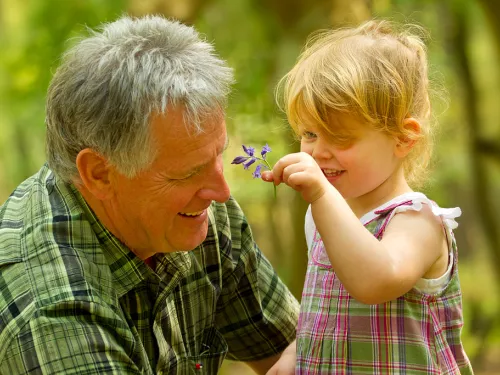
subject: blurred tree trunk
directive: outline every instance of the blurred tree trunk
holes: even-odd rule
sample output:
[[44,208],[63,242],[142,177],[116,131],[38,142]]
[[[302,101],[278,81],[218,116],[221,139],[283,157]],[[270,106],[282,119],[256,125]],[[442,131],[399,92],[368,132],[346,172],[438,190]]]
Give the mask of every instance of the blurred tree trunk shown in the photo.
[[492,28],[492,33],[497,45],[497,53],[500,53],[500,8],[498,0],[479,0],[480,5],[483,7],[486,18],[489,20],[490,27]]
[[[468,32],[465,15],[466,7],[462,6],[453,6],[449,8],[450,14],[448,29],[448,34],[451,51],[455,61],[455,68],[463,86],[464,92],[463,108],[465,109],[466,122],[469,129],[469,146],[471,161],[472,180],[477,211],[484,229],[491,253],[493,257],[496,273],[500,278],[500,240],[495,218],[494,208],[490,203],[492,199],[489,179],[484,160],[482,145],[493,142],[482,138],[481,123],[478,112],[477,97],[477,89],[471,73],[471,69],[466,49],[466,44]],[[500,147],[497,143],[496,145],[491,147]]]
[[[472,180],[477,212],[485,234],[489,250],[492,257],[495,274],[500,284],[500,233],[497,223],[494,205],[490,204],[493,200],[490,181],[484,157],[493,154],[500,149],[500,143],[483,138],[477,103],[477,89],[472,77],[470,65],[466,50],[467,31],[466,16],[467,9],[466,4],[459,4],[455,2],[448,8],[450,23],[447,28],[451,50],[451,55],[455,58],[457,74],[461,79],[464,90],[464,104],[466,120],[469,128],[469,146],[471,161]],[[497,40],[500,45],[500,36],[497,35]],[[489,146],[484,148],[484,144]],[[500,16],[500,12],[496,13]],[[496,21],[500,22],[500,18]]]
[[[498,0],[479,0],[479,2],[482,6],[484,10],[484,13],[489,22],[492,32],[493,39],[495,39],[497,55],[497,65],[500,58],[500,5]],[[482,139],[478,139],[478,147],[480,147],[482,153],[494,158],[498,162],[500,162],[500,132],[496,141],[492,140]],[[500,129],[500,122],[496,128]]]
[[[476,214],[479,219],[485,237],[488,250],[492,259],[492,265],[497,282],[500,283],[500,240],[494,205],[490,204],[493,200],[491,185],[488,177],[489,175],[485,161],[485,156],[490,155],[500,148],[500,144],[482,138],[481,125],[477,102],[478,98],[476,85],[473,79],[467,49],[468,26],[466,20],[467,4],[463,2],[450,0],[442,3],[444,35],[447,39],[451,60],[463,87],[463,103],[464,113],[469,132],[469,150],[471,167],[473,190]],[[487,352],[486,348],[488,335],[492,328],[497,323],[495,318],[484,318],[480,306],[473,306],[471,308],[471,317],[475,327],[475,333],[479,340],[481,349],[477,353],[475,357],[471,359],[474,364],[481,364]],[[500,36],[496,38],[500,43]],[[488,148],[483,148],[486,143]],[[499,17],[500,12],[496,12]]]

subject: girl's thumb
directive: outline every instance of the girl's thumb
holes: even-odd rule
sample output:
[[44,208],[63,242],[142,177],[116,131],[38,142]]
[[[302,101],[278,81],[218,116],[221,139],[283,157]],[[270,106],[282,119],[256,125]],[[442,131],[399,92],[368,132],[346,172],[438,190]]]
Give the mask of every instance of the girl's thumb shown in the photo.
[[263,171],[261,175],[262,180],[269,182],[272,182],[273,180],[273,175],[272,171]]

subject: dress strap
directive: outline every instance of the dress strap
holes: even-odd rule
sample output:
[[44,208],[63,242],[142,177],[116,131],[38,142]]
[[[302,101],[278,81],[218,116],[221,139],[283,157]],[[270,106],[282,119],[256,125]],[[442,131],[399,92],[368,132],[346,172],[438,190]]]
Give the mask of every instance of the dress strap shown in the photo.
[[393,203],[389,202],[378,209],[374,210],[370,221],[383,218],[383,221],[378,225],[374,235],[379,239],[381,238],[388,224],[395,214],[408,211],[408,210],[421,211],[423,204],[427,204],[431,209],[432,213],[436,216],[440,216],[447,235],[451,237],[450,234],[453,229],[457,228],[458,224],[455,219],[461,215],[461,210],[459,207],[449,208],[441,208],[433,201],[429,199],[423,194],[419,194],[409,197],[411,199],[399,199]]

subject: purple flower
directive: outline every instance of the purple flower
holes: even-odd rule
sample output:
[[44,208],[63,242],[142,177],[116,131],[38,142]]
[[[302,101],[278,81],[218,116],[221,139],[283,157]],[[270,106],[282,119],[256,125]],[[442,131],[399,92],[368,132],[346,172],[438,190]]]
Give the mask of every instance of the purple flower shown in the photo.
[[262,165],[260,164],[258,165],[257,166],[255,170],[252,174],[254,178],[260,178],[261,176],[261,171]]
[[267,169],[270,169],[266,166],[261,164],[259,164],[256,168],[252,175],[253,175],[254,178],[260,178],[261,176],[261,171],[263,167]]
[[248,159],[248,157],[242,156],[237,156],[236,159],[235,157],[231,163],[232,164],[240,164],[244,162]]
[[242,145],[244,152],[248,155],[252,157],[254,156],[255,149],[253,147],[249,146],[248,147],[244,145]]
[[[266,159],[267,153],[271,152],[271,149],[267,143],[262,148],[260,153],[261,157],[254,155],[255,151],[254,147],[242,145],[244,151],[247,156],[238,156],[234,158],[231,164],[243,164],[244,169],[247,170],[251,167],[250,166],[257,162],[256,168],[252,174],[254,178],[260,178],[262,173],[262,168],[266,169],[271,170],[272,167]],[[274,195],[276,198],[276,187],[274,184]]]
[[261,153],[262,157],[265,159],[267,153],[271,152],[271,148],[269,147],[267,143],[265,144],[267,145],[263,146]]
[[249,169],[250,165],[251,166],[254,162],[255,164],[256,158],[253,157],[245,163],[243,165],[245,170]]

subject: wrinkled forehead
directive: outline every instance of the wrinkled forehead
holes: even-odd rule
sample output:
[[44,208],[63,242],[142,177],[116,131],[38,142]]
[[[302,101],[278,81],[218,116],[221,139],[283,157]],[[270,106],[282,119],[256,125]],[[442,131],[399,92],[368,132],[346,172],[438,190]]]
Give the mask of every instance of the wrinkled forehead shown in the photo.
[[223,116],[216,116],[206,117],[200,131],[185,125],[182,119],[182,112],[171,111],[171,116],[156,116],[152,122],[152,130],[153,142],[156,153],[154,168],[161,171],[167,171],[172,176],[183,176],[193,170],[205,165],[214,159],[223,152],[227,144],[227,138],[226,125]]
[[168,106],[164,113],[154,113],[151,117],[151,130],[154,138],[171,139],[175,140],[195,138],[203,135],[212,134],[216,136],[225,133],[226,128],[224,111],[220,108],[210,109],[198,112],[195,117],[189,115],[186,111],[183,106]]

